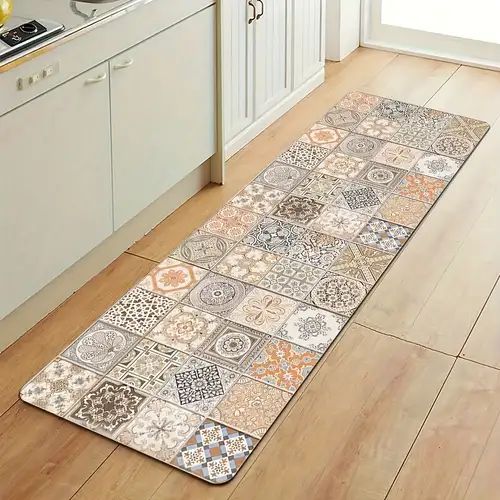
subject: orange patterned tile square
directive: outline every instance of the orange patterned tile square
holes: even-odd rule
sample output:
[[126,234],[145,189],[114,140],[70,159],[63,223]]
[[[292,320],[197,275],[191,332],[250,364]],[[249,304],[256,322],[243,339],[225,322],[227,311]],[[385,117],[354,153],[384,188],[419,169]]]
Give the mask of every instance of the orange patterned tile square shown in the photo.
[[259,216],[251,212],[243,210],[231,205],[226,205],[213,217],[204,224],[203,229],[213,234],[229,238],[232,240],[239,240],[260,220]]
[[411,228],[415,228],[426,214],[430,207],[430,205],[424,202],[396,195],[390,195],[377,211],[376,217],[404,226]]
[[433,203],[440,195],[446,186],[446,182],[442,180],[420,174],[410,173],[403,178],[401,182],[394,191],[397,194],[428,203]]

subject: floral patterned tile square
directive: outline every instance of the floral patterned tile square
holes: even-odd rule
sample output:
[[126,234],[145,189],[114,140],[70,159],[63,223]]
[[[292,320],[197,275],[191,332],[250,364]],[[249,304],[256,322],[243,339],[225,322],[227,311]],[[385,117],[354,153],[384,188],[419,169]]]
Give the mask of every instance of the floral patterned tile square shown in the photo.
[[226,205],[214,216],[204,224],[203,229],[208,232],[219,236],[226,237],[232,240],[239,240],[259,221],[260,217],[254,213],[244,210],[243,210],[231,205]]
[[211,335],[222,323],[221,319],[204,311],[185,305],[179,304],[159,323],[154,327],[152,331],[148,334],[148,338],[174,349],[182,351],[189,354],[195,352],[201,344],[205,342]]
[[260,174],[256,177],[255,181],[268,187],[284,191],[290,191],[306,176],[308,171],[298,167],[282,163],[282,162],[275,161]]
[[129,424],[120,430],[116,438],[118,442],[152,457],[165,462],[173,459],[184,443],[197,429],[203,419],[198,415],[157,398],[152,398],[147,403]]
[[238,428],[245,433],[258,438],[262,437],[291,398],[289,393],[255,380],[242,376],[232,387],[226,396],[216,407],[210,415],[213,419]]
[[342,180],[320,172],[314,171],[309,174],[293,191],[292,194],[300,197],[304,197],[324,204],[329,204],[333,202],[344,185]]
[[408,170],[413,167],[425,152],[410,147],[391,143],[386,143],[374,158],[375,162],[406,170]]
[[462,165],[462,161],[444,156],[430,153],[426,153],[416,164],[413,170],[416,172],[430,176],[447,181],[451,181]]
[[273,339],[267,345],[255,361],[253,362],[248,370],[247,375],[251,377],[292,393],[296,391],[320,359],[320,355],[313,351],[308,350],[284,340],[277,339]]
[[318,166],[317,170],[318,172],[333,176],[339,179],[344,179],[351,180],[357,178],[364,170],[368,166],[368,161],[338,152],[334,152],[329,156]]
[[330,312],[308,304],[300,304],[294,312],[275,335],[276,337],[284,339],[314,351],[322,353],[328,348],[338,335],[347,321],[346,317]]
[[211,269],[231,248],[235,242],[225,238],[199,230],[198,229],[176,248],[172,254],[173,257],[196,265],[203,268]]
[[229,319],[235,322],[249,327],[259,331],[271,334],[275,333],[286,320],[297,306],[297,302],[289,298],[273,293],[269,291],[256,288],[250,292],[235,310],[230,314]]
[[416,173],[408,173],[394,191],[394,193],[403,196],[428,203],[433,203],[440,195],[446,186],[447,184],[445,181],[432,177]]
[[187,294],[207,273],[207,270],[171,258],[167,258],[151,271],[138,285],[141,288],[173,299],[177,301]]
[[260,282],[259,286],[280,294],[292,297],[296,299],[304,299],[313,287],[326,272],[322,270],[306,264],[291,260],[287,258],[282,258],[266,275]]
[[132,289],[127,293],[101,317],[102,321],[138,334],[143,335],[149,332],[175,305],[175,301],[169,298],[160,296],[156,294],[137,287]]
[[341,153],[366,160],[371,159],[376,155],[383,146],[384,142],[376,138],[358,134],[350,134],[340,145],[338,149]]
[[310,294],[310,302],[314,305],[344,316],[350,317],[365,298],[370,288],[370,286],[363,282],[349,277],[333,273],[327,273],[313,289]]
[[365,282],[371,285],[375,283],[381,276],[394,257],[392,254],[370,247],[354,243],[350,243],[334,261],[330,269],[333,272]]
[[160,264],[110,308],[21,389],[20,397],[25,401],[215,485],[232,479],[299,387],[413,233],[415,228],[452,180],[489,128],[484,122],[356,91],[346,96],[200,228],[194,231]]
[[107,377],[123,382],[149,394],[156,394],[159,389],[163,386],[168,378],[188,359],[188,355],[174,349],[147,339],[143,339],[130,351],[126,354],[114,368],[109,373]]
[[206,416],[224,396],[239,377],[237,373],[217,365],[211,362],[192,357],[173,374],[162,389],[158,390],[158,397],[176,405],[186,410],[191,411]]
[[356,242],[381,250],[392,253],[397,253],[406,242],[411,235],[413,231],[409,228],[383,220],[372,218],[356,238]]
[[214,270],[219,273],[244,282],[252,284],[257,284],[279,259],[279,256],[247,245],[236,245],[232,251],[216,266]]
[[264,347],[269,340],[270,336],[245,326],[230,322],[224,322],[214,333],[197,352],[197,356],[205,360],[223,367],[239,372],[245,371],[251,363]]
[[387,199],[381,206],[377,212],[376,217],[404,226],[411,228],[415,228],[426,214],[430,207],[430,205],[421,201],[396,195],[390,195]]
[[296,224],[307,225],[319,217],[320,214],[324,207],[324,204],[308,198],[290,195],[279,203],[273,211],[271,215],[277,218]]
[[64,415],[84,394],[100,381],[100,377],[95,373],[75,365],[63,359],[56,359],[49,364],[21,389],[21,397],[24,401],[60,416]]
[[227,316],[243,299],[251,288],[249,285],[227,277],[213,273],[208,276],[197,285],[184,300],[188,305],[215,315],[223,317]]
[[285,192],[255,183],[251,183],[236,195],[229,203],[238,208],[247,210],[261,214],[266,214],[270,212],[278,202],[282,200],[286,196]]
[[246,460],[258,443],[258,439],[231,428],[221,423],[207,419],[203,423],[184,445],[177,455],[173,464],[188,472],[215,484],[224,483],[231,480]]
[[343,239],[354,239],[368,221],[369,217],[354,211],[335,206],[329,206],[324,209],[322,213],[310,226],[312,229]]
[[69,361],[104,374],[110,369],[139,341],[140,337],[120,328],[97,321],[71,344],[61,355]]
[[303,135],[300,139],[301,142],[322,147],[322,148],[335,149],[348,134],[348,132],[339,128],[330,127],[324,124],[317,123],[312,126],[308,132]]

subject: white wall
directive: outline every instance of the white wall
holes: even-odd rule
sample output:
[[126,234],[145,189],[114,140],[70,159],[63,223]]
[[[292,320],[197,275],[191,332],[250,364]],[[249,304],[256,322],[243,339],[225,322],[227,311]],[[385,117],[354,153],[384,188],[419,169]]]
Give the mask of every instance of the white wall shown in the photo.
[[360,45],[360,22],[361,0],[326,0],[326,59],[335,61],[339,61],[343,59]]

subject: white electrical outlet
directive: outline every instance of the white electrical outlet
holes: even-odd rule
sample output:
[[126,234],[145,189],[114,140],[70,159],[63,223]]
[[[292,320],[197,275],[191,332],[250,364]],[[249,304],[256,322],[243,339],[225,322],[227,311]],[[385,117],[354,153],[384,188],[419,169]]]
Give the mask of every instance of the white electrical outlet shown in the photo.
[[56,62],[47,66],[41,70],[32,74],[18,79],[17,82],[17,87],[19,90],[23,90],[35,85],[40,82],[40,81],[55,75],[59,72],[59,62]]

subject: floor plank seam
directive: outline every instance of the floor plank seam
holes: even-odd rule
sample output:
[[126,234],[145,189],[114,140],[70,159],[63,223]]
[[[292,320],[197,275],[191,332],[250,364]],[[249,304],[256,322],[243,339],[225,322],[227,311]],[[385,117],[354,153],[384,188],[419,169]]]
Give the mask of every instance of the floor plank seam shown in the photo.
[[122,253],[146,260],[153,263],[158,264],[161,262],[156,260],[155,260],[132,252],[128,250],[127,250]]

